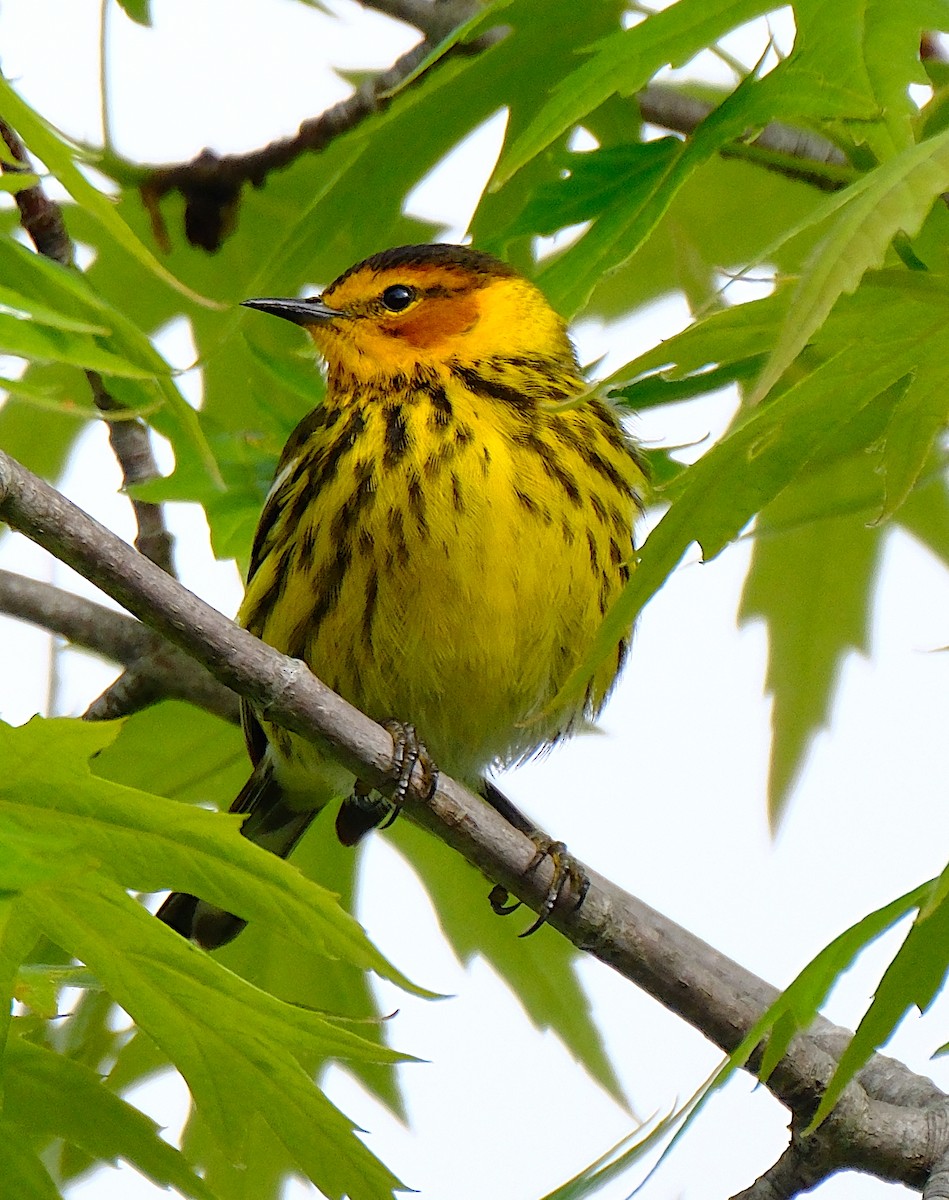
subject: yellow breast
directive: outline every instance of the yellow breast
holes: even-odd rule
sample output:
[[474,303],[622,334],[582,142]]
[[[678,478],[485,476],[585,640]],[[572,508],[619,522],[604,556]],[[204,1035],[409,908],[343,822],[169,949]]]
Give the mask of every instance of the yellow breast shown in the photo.
[[611,411],[596,399],[567,408],[532,398],[519,403],[510,365],[473,371],[457,363],[373,388],[332,388],[326,405],[309,417],[276,482],[265,514],[241,619],[248,628],[284,652],[305,660],[320,678],[372,717],[413,722],[437,764],[471,783],[493,762],[510,762],[540,750],[599,709],[614,679],[626,646],[589,678],[585,696],[565,709],[551,711],[552,699],[587,653],[604,613],[628,578],[633,524],[644,479],[637,457]]

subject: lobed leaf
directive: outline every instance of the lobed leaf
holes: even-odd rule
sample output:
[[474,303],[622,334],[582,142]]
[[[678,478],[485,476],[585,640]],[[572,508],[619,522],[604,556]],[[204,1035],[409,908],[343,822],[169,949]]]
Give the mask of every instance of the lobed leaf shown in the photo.
[[[881,530],[868,527],[864,496],[859,496],[857,513],[804,520],[787,512],[797,506],[796,488],[792,483],[763,513],[757,525],[752,561],[743,591],[739,618],[743,623],[759,616],[766,621],[768,633],[767,691],[775,698],[772,710],[772,740],[768,791],[771,825],[778,823],[811,738],[829,719],[834,691],[845,655],[852,650],[867,652],[870,598],[881,551]],[[847,460],[833,470],[819,473],[818,502],[826,507],[828,495],[841,504],[854,474],[854,464]],[[856,461],[857,487],[871,466]],[[791,527],[777,533],[771,523],[791,519]]]
[[933,884],[913,892],[919,911],[903,943],[886,969],[869,1008],[840,1059],[811,1123],[810,1129],[816,1128],[829,1113],[848,1083],[867,1061],[872,1053],[887,1040],[910,1007],[917,1006],[922,1013],[926,1011],[944,984],[949,963],[946,949],[949,944],[949,868]]
[[899,231],[911,237],[919,230],[934,201],[949,187],[949,130],[895,156],[810,215],[800,229],[840,210],[840,214],[823,240],[819,243],[796,286],[784,324],[751,398],[753,403],[763,399],[822,324],[841,295],[854,290],[867,270],[882,264],[890,242]]
[[175,278],[134,234],[119,214],[112,199],[94,187],[75,164],[76,149],[24,101],[6,80],[0,77],[0,111],[11,126],[17,130],[24,142],[46,165],[76,202],[89,210],[113,239],[129,253],[156,278],[198,304],[214,307],[215,302],[198,295]]
[[485,901],[485,883],[482,874],[458,862],[456,854],[406,823],[392,829],[393,840],[402,848],[432,899],[441,930],[460,961],[468,964],[476,954],[486,959],[508,985],[537,1029],[552,1031],[583,1067],[619,1104],[626,1105],[626,1098],[594,1021],[589,998],[581,986],[574,969],[578,958],[576,950],[563,938],[543,929],[529,939],[520,939],[517,918],[500,920]]
[[559,309],[572,314],[585,304],[601,276],[628,260],[652,234],[680,190],[693,174],[729,143],[781,116],[812,116],[815,110],[823,117],[850,117],[867,112],[863,98],[844,86],[824,80],[818,93],[807,57],[797,50],[763,79],[749,76],[711,112],[686,142],[666,138],[659,145],[667,148],[661,158],[654,153],[649,170],[624,191],[614,193],[590,228],[577,242],[540,271],[540,281]]
[[882,440],[880,465],[884,486],[884,497],[877,519],[881,522],[896,514],[909,497],[931,459],[940,437],[949,423],[949,373],[943,353],[936,353],[913,377],[900,403],[894,410]]
[[282,1140],[302,1170],[333,1200],[379,1200],[400,1186],[395,1177],[354,1137],[353,1125],[317,1090],[299,1057],[308,1052],[324,1056],[396,1060],[398,1056],[348,1030],[342,1021],[283,1003],[248,984],[149,915],[116,884],[100,874],[81,885],[32,889],[22,900],[51,939],[68,948],[95,973],[110,994],[177,1065],[227,1153],[238,1155],[248,1121],[264,1120]]
[[[843,305],[794,385],[751,415],[677,480],[674,502],[647,539],[628,586],[607,615],[592,653],[564,688],[563,696],[572,694],[594,662],[605,661],[634,618],[680,560],[691,543],[698,542],[706,559],[713,557],[795,478],[808,462],[848,429],[853,453],[874,443],[901,393],[892,386],[914,371],[921,358],[928,358],[931,342],[945,317],[949,296],[944,279],[894,272],[877,275],[851,303]],[[721,334],[719,348],[732,346],[734,354],[746,354],[749,329],[755,328],[755,313],[732,318],[721,312],[682,337],[693,362],[715,362],[718,355],[703,352],[702,329],[710,328],[709,349]],[[651,357],[654,362],[675,359],[679,339],[672,339]],[[867,324],[867,313],[872,311],[883,328]],[[762,302],[766,316],[773,315],[774,300]],[[885,310],[875,306],[884,294],[888,299]],[[829,357],[821,361],[825,343]]]
[[334,897],[281,860],[238,835],[239,819],[194,808],[94,776],[89,768],[89,757],[109,746],[119,730],[115,724],[36,718],[17,730],[0,724],[0,752],[6,767],[0,789],[0,821],[6,838],[32,836],[53,838],[102,863],[102,871],[131,889],[150,892],[165,887],[188,891],[250,919],[275,927],[289,937],[329,955],[337,955],[402,983],[408,982],[381,956],[352,917],[341,910]]
[[[97,293],[88,276],[32,251],[12,240],[0,237],[0,269],[5,285],[21,294],[23,307],[39,322],[46,313],[46,323],[66,332],[60,337],[32,335],[7,324],[8,336],[19,336],[23,349],[10,351],[38,361],[46,360],[96,370],[110,377],[108,387],[114,398],[123,401],[127,412],[149,412],[180,453],[189,445],[213,487],[220,484],[220,474],[195,412],[171,379],[171,369],[139,326],[124,312],[122,304],[113,304]],[[72,325],[89,327],[85,338],[67,336]],[[16,320],[0,313],[0,322]],[[163,402],[162,413],[152,412]]]
[[42,1135],[65,1139],[96,1159],[110,1163],[122,1157],[159,1186],[176,1188],[182,1195],[199,1200],[211,1200],[212,1193],[193,1170],[182,1153],[160,1137],[158,1125],[108,1090],[96,1073],[67,1058],[17,1037],[9,1039],[5,1054],[5,1084],[4,1125],[19,1129],[22,1135]]
[[769,5],[758,0],[680,0],[676,4],[652,14],[634,27],[613,33],[586,49],[586,57],[580,66],[559,79],[527,128],[505,149],[494,175],[493,187],[498,188],[554,140],[615,93],[628,96],[641,89],[662,66],[682,64],[734,28],[767,10]]

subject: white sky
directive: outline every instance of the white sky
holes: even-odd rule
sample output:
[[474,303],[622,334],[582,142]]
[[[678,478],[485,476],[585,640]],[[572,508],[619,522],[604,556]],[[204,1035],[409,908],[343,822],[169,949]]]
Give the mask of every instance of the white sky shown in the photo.
[[[504,789],[589,864],[774,983],[787,983],[812,955],[851,922],[943,868],[948,840],[945,655],[949,585],[945,571],[907,537],[893,536],[874,614],[870,657],[847,661],[831,728],[818,738],[779,837],[771,841],[765,815],[769,703],[763,695],[766,638],[760,625],[736,631],[735,612],[749,547],[740,545],[710,564],[685,565],[642,616],[628,670],[603,722],[605,737],[584,737],[505,778]],[[533,1031],[514,999],[481,962],[464,972],[439,940],[432,911],[414,876],[381,836],[370,847],[362,920],[377,943],[411,978],[454,998],[432,1004],[383,988],[397,1047],[429,1061],[402,1069],[413,1127],[402,1128],[340,1070],[331,1076],[330,1096],[370,1134],[369,1145],[426,1200],[535,1200],[631,1131],[632,1119],[579,1073],[554,1038]],[[384,66],[416,40],[411,32],[343,0],[332,0],[340,22],[289,0],[154,0],[156,30],[140,30],[113,8],[110,77],[118,148],[157,161],[185,158],[209,144],[221,152],[255,146],[290,130],[347,90],[324,64],[355,68]],[[0,0],[2,68],[40,111],[75,135],[94,140],[99,136],[96,59],[98,2],[88,0]],[[580,968],[631,1103],[643,1117],[689,1095],[719,1059],[703,1038],[612,972],[591,959]],[[718,1098],[642,1193],[649,1200],[726,1196],[749,1184],[786,1146],[786,1113],[743,1076]],[[46,640],[19,624],[0,620],[0,717],[18,723],[46,703]],[[214,563],[192,510],[178,505],[172,517],[184,582],[232,613],[241,592],[234,568]],[[671,300],[620,332],[585,323],[575,331],[584,360],[612,350],[615,366],[685,324],[685,306]],[[100,430],[101,465],[92,473],[85,458],[70,472],[67,491],[126,535],[131,529]],[[949,1087],[947,1067],[927,1057],[947,1037],[943,1000],[927,1018],[907,1020],[889,1051]],[[728,397],[677,414],[652,413],[638,427],[643,437],[678,443],[719,431],[731,411]],[[461,236],[477,197],[477,168],[471,183],[434,178],[411,198],[412,211],[443,217],[452,237]],[[826,1012],[851,1027],[858,1020],[894,942],[891,937],[840,983]],[[59,693],[62,711],[80,712],[111,677],[104,667],[69,653]],[[84,1200],[137,1200],[164,1194],[127,1171],[106,1170],[71,1191]],[[182,1118],[181,1089],[163,1082],[140,1089],[132,1098],[173,1131]],[[1,565],[64,581],[69,573],[17,538],[2,543]],[[894,1197],[900,1189],[848,1175],[821,1187],[822,1200]],[[728,46],[748,63],[757,60],[768,30],[760,21]],[[483,179],[502,134],[498,121],[479,135]],[[172,341],[162,349],[184,366],[189,349]],[[625,1198],[633,1180],[604,1190],[604,1200]],[[314,1190],[293,1184],[288,1196],[312,1195]]]

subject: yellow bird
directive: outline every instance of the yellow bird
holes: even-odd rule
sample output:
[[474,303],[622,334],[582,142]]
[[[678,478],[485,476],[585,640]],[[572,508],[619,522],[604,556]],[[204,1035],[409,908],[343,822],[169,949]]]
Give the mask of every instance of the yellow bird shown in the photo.
[[[598,714],[624,661],[627,639],[590,676],[578,699],[556,701],[563,685],[588,654],[604,615],[629,578],[633,552],[632,531],[646,484],[643,460],[610,406],[589,394],[563,321],[536,287],[504,262],[465,246],[437,244],[388,249],[347,270],[319,296],[305,299],[253,299],[244,304],[303,326],[326,364],[326,398],[298,424],[284,450],[258,526],[239,622],[287,655],[303,659],[320,679],[376,721],[411,723],[435,764],[471,787],[496,796],[485,773],[542,751]],[[319,747],[263,720],[245,703],[244,728],[254,772],[231,809],[248,814],[242,833],[276,853],[287,856],[314,816],[334,798],[354,792],[354,778]],[[222,944],[242,929],[244,921],[192,897],[174,893],[158,913],[163,921],[210,949]],[[336,820],[340,840],[353,844],[385,814],[358,786]]]

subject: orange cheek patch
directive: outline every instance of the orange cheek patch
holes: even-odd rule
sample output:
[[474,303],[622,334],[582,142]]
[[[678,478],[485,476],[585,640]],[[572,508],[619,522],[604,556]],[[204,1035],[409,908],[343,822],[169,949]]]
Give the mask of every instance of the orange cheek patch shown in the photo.
[[421,349],[430,349],[452,336],[465,332],[475,325],[480,315],[477,301],[472,297],[456,296],[424,300],[415,313],[401,321],[391,323],[387,331],[395,334],[412,346]]

